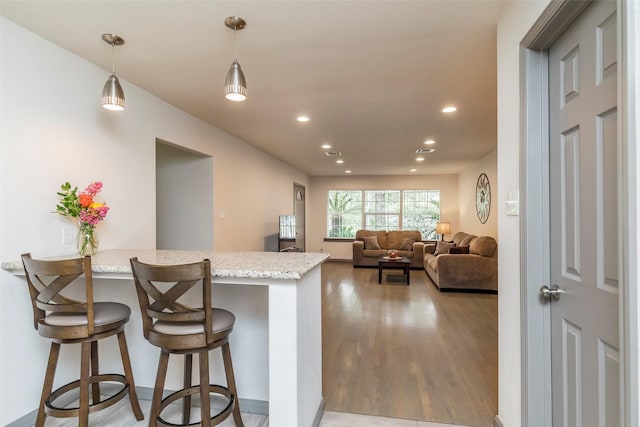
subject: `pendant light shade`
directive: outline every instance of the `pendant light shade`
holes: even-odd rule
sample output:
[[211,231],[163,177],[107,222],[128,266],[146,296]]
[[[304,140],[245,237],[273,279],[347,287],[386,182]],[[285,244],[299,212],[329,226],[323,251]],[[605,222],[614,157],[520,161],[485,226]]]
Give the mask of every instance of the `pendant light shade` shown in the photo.
[[110,75],[105,83],[102,94],[102,105],[105,109],[114,110],[124,110],[125,104],[125,99],[123,90],[116,75]]
[[225,25],[233,30],[234,30],[234,60],[227,74],[225,82],[225,94],[226,98],[232,101],[244,101],[247,96],[247,87],[246,80],[240,65],[237,60],[237,31],[243,29],[246,25],[246,21],[239,17],[233,16],[225,19]]
[[242,101],[246,99],[246,81],[240,65],[237,61],[234,61],[231,66],[227,74],[225,84],[225,95],[227,99],[234,101]]
[[120,111],[125,109],[125,101],[124,92],[121,86],[118,78],[115,73],[115,60],[114,51],[115,46],[119,46],[124,44],[124,40],[120,37],[114,34],[103,34],[102,38],[104,41],[112,46],[112,74],[110,75],[105,83],[102,94],[102,105],[104,109]]

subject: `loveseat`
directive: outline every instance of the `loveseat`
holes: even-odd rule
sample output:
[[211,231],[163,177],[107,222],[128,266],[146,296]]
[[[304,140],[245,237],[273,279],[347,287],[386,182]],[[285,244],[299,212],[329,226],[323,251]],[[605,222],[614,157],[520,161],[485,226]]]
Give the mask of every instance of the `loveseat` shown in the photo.
[[441,291],[446,290],[480,291],[494,293],[498,292],[498,271],[497,242],[492,236],[477,236],[458,231],[453,237],[453,242],[437,242],[434,252],[425,251],[424,258],[424,268],[428,276]]
[[404,256],[411,260],[411,269],[423,269],[424,245],[421,239],[421,233],[417,230],[374,231],[366,230],[357,230],[353,245],[353,267],[378,267],[378,257],[387,255],[389,249],[396,249],[399,256]]

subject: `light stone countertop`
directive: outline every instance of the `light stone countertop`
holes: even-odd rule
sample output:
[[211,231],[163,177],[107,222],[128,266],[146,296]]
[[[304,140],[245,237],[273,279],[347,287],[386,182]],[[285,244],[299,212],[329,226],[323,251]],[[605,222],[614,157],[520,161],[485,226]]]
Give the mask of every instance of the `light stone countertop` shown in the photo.
[[[300,279],[308,272],[328,259],[329,255],[325,253],[279,252],[226,252],[183,250],[99,250],[92,258],[92,271],[96,273],[131,274],[129,258],[138,256],[139,261],[151,264],[176,264],[197,262],[207,258],[211,261],[213,277],[267,279]],[[23,270],[22,261],[12,261],[2,262],[1,267],[15,274]],[[73,258],[69,255],[64,258]],[[51,260],[55,257],[46,257]]]

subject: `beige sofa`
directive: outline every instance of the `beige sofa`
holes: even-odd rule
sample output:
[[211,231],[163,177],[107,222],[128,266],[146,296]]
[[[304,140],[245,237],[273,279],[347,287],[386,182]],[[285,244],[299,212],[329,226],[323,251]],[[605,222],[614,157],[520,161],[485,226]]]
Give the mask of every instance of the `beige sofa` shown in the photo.
[[389,249],[394,249],[398,250],[398,255],[411,259],[411,269],[423,269],[424,244],[421,240],[421,232],[416,230],[390,231],[380,231],[358,230],[353,243],[353,267],[378,267],[378,257],[387,255]]
[[[498,271],[497,242],[493,237],[485,236],[480,237],[460,232],[453,235],[453,242],[448,245],[444,242],[438,242],[434,253],[424,253],[424,270],[440,290],[452,290],[479,291],[497,293],[498,289]],[[455,247],[454,251],[466,252],[468,247],[468,253],[449,254],[451,247]]]

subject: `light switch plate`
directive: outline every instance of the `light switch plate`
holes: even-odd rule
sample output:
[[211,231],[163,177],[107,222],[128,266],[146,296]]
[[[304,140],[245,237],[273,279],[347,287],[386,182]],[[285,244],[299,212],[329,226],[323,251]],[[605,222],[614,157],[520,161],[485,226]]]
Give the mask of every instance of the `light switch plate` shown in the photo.
[[62,229],[62,244],[65,245],[70,245],[74,243],[75,235],[76,232],[74,228],[68,225],[64,225]]
[[513,216],[519,216],[519,192],[507,192],[506,209],[506,215]]

